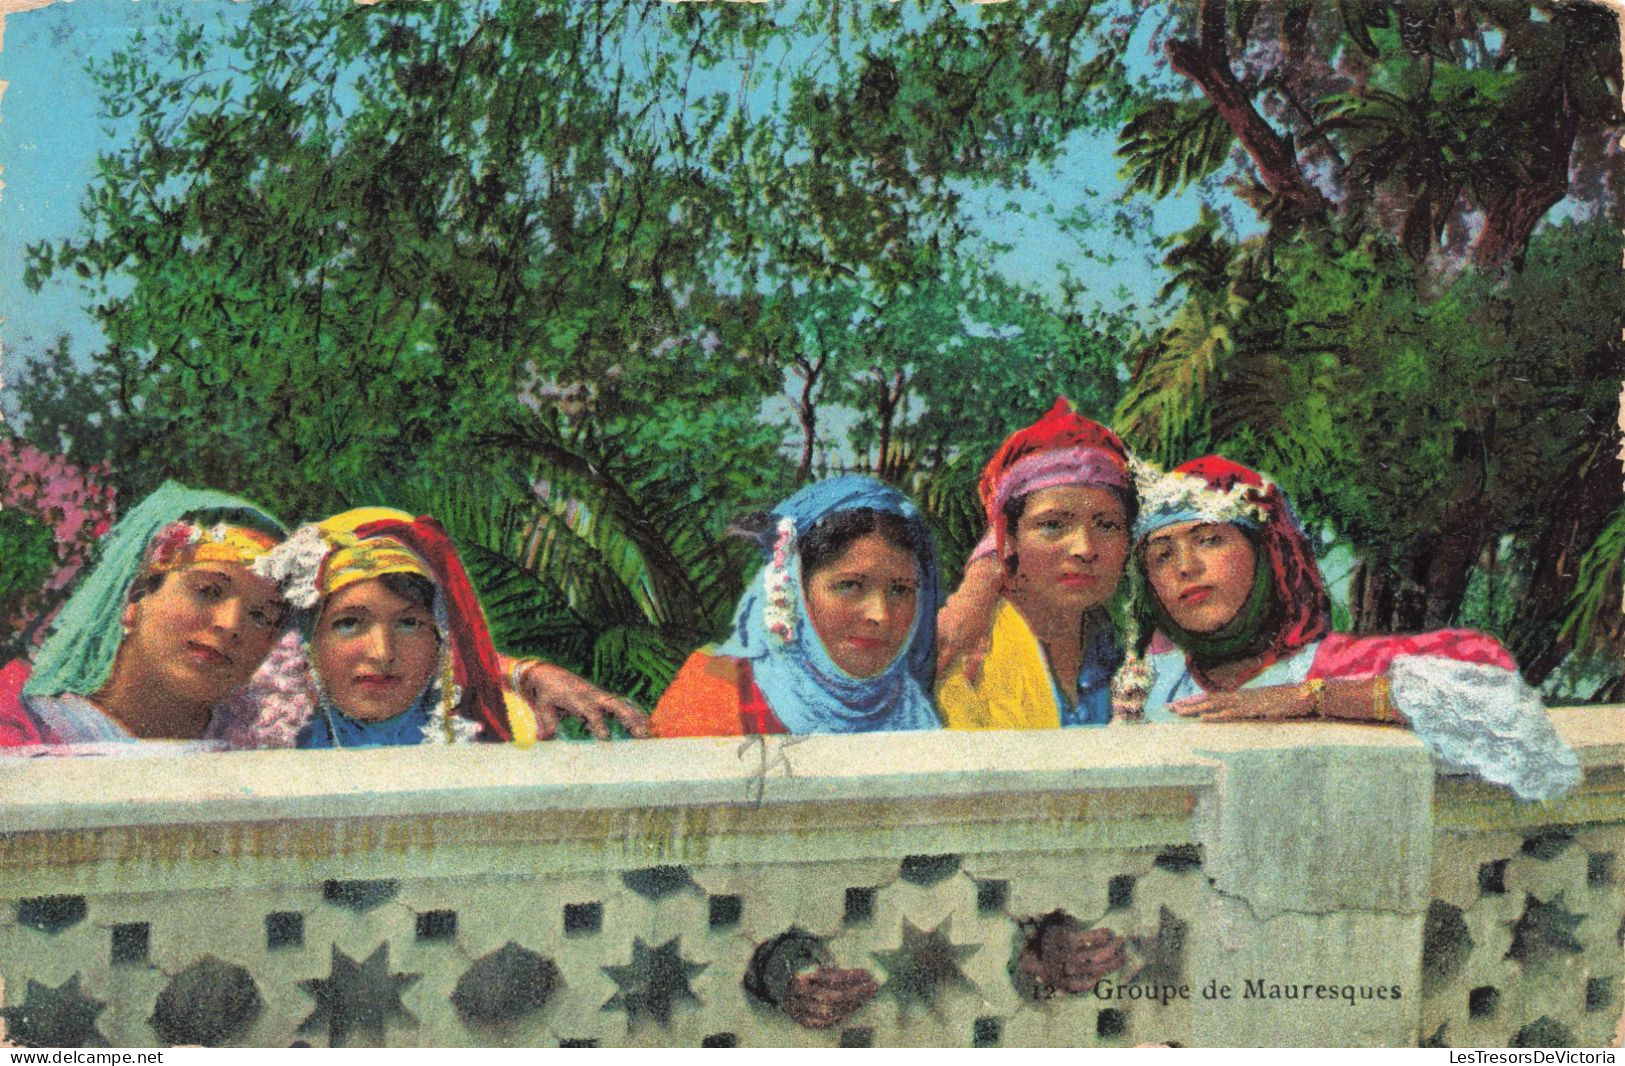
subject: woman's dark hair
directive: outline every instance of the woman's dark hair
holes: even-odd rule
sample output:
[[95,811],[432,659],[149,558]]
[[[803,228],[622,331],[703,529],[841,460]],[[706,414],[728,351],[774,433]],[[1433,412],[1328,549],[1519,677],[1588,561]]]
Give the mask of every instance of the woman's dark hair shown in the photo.
[[127,602],[132,604],[149,595],[161,588],[168,575],[169,571],[143,574],[132,584],[127,595]]
[[897,514],[862,508],[829,515],[815,523],[800,540],[799,548],[803,580],[834,563],[857,539],[870,534],[878,534],[888,543],[906,552],[912,558],[918,558],[919,542],[914,530],[906,519]]
[[[922,544],[913,523],[898,514],[866,508],[858,508],[828,515],[816,522],[800,536],[798,544],[803,580],[834,562],[860,537],[877,533],[889,543],[918,560]],[[753,541],[765,550],[771,547],[776,525],[773,515],[767,512],[750,512],[740,516],[729,527],[730,533]]]
[[436,593],[434,583],[422,575],[411,573],[394,572],[381,575],[379,579],[392,594],[422,609],[432,611]]
[[[1025,512],[1028,500],[1033,493],[1028,493],[1011,498],[1005,502],[1002,509],[1009,537],[1012,542],[1019,521]],[[1110,486],[1095,485],[1085,487],[1099,487],[1111,492],[1124,509],[1126,525],[1131,530],[1137,517],[1138,499],[1135,493]],[[1008,573],[1012,575],[1016,574],[1019,564],[1017,554],[1012,550],[1005,562]]]

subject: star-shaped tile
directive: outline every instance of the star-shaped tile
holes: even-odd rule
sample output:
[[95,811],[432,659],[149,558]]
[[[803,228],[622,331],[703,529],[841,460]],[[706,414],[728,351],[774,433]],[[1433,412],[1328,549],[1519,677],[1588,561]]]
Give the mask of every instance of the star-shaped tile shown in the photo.
[[674,938],[653,951],[639,938],[634,938],[632,961],[627,966],[603,966],[603,971],[616,982],[619,991],[603,1005],[603,1010],[624,1010],[628,1016],[628,1032],[644,1016],[653,1017],[662,1027],[669,1028],[674,1005],[682,999],[700,1002],[689,985],[689,980],[704,970],[707,964],[692,963],[682,957],[679,938]]
[[945,918],[939,926],[927,932],[921,931],[905,918],[902,925],[902,942],[897,950],[874,953],[874,958],[886,970],[888,977],[881,989],[895,996],[905,1011],[912,1005],[919,1004],[937,1014],[936,999],[947,988],[956,987],[974,991],[975,986],[961,971],[959,963],[979,950],[980,945],[957,945],[951,942],[951,918]]
[[401,1004],[401,992],[419,979],[420,974],[391,974],[388,959],[388,946],[386,942],[380,945],[363,963],[357,964],[334,945],[329,978],[305,980],[299,983],[316,1001],[316,1008],[297,1030],[302,1034],[328,1029],[330,1047],[344,1046],[352,1030],[364,1030],[378,1041],[383,1039],[387,1022],[399,1019],[415,1026],[416,1020]]
[[1513,941],[1507,956],[1527,965],[1566,954],[1579,954],[1584,946],[1573,936],[1573,931],[1583,919],[1584,915],[1568,911],[1564,905],[1564,893],[1559,892],[1550,902],[1543,902],[1527,893],[1525,910],[1515,922],[1507,923],[1513,933]]
[[7,1039],[21,1047],[108,1047],[109,1043],[96,1027],[96,1016],[106,1007],[105,1003],[86,996],[81,989],[79,975],[75,974],[71,979],[54,989],[31,980],[27,982],[25,998],[22,1004],[0,1009],[0,1016],[6,1020]]

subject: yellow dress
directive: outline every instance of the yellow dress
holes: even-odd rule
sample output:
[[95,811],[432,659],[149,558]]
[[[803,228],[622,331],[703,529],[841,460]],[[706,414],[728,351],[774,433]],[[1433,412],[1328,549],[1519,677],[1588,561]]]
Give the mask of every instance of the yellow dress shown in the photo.
[[938,685],[937,701],[947,729],[983,730],[1059,729],[1061,720],[1047,663],[1040,644],[1017,609],[1007,601],[1001,600],[994,617],[990,650],[979,677],[973,685],[965,675],[963,658],[954,663]]

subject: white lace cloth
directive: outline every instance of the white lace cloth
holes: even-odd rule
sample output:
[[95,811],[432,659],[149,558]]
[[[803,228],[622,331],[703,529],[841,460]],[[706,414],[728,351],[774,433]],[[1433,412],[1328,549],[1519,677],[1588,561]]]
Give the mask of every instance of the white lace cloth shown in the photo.
[[1539,694],[1525,684],[1516,672],[1494,666],[1426,656],[1403,656],[1394,658],[1388,672],[1393,703],[1409,721],[1414,732],[1446,772],[1471,773],[1511,789],[1522,800],[1543,800],[1557,797],[1580,783],[1581,771],[1576,755],[1555,732]]

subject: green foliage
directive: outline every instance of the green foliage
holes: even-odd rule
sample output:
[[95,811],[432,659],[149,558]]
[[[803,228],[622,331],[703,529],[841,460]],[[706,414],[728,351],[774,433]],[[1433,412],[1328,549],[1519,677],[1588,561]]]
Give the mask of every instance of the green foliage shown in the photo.
[[1224,163],[1236,138],[1213,104],[1203,99],[1185,100],[1157,100],[1148,105],[1121,129],[1118,156],[1125,159],[1122,175],[1127,181],[1125,193],[1147,192],[1156,197],[1166,197],[1218,169]]
[[24,599],[39,589],[58,566],[55,534],[50,524],[43,519],[14,508],[0,509],[0,555],[7,562],[0,574],[0,617],[12,618],[18,615]]
[[1616,509],[1601,533],[1580,560],[1578,579],[1559,635],[1571,640],[1582,653],[1615,649],[1625,633],[1625,607],[1622,603],[1622,592],[1625,588],[1625,506]]
[[[1117,415],[1130,443],[1167,462],[1216,450],[1278,477],[1310,526],[1328,528],[1353,545],[1363,565],[1391,580],[1396,602],[1367,625],[1400,629],[1449,624],[1464,616],[1507,637],[1543,612],[1568,612],[1568,633],[1613,631],[1599,621],[1617,601],[1618,519],[1587,552],[1574,598],[1565,606],[1516,599],[1538,561],[1531,549],[1562,515],[1566,474],[1613,417],[1625,353],[1603,326],[1625,298],[1612,227],[1599,221],[1560,223],[1536,234],[1523,269],[1503,278],[1467,271],[1445,286],[1420,278],[1392,244],[1372,235],[1357,241],[1248,247],[1233,264],[1225,289],[1187,275],[1185,301],[1149,351]],[[1487,553],[1500,556],[1494,574],[1472,578],[1473,568]],[[1171,257],[1171,271],[1190,260]]]

